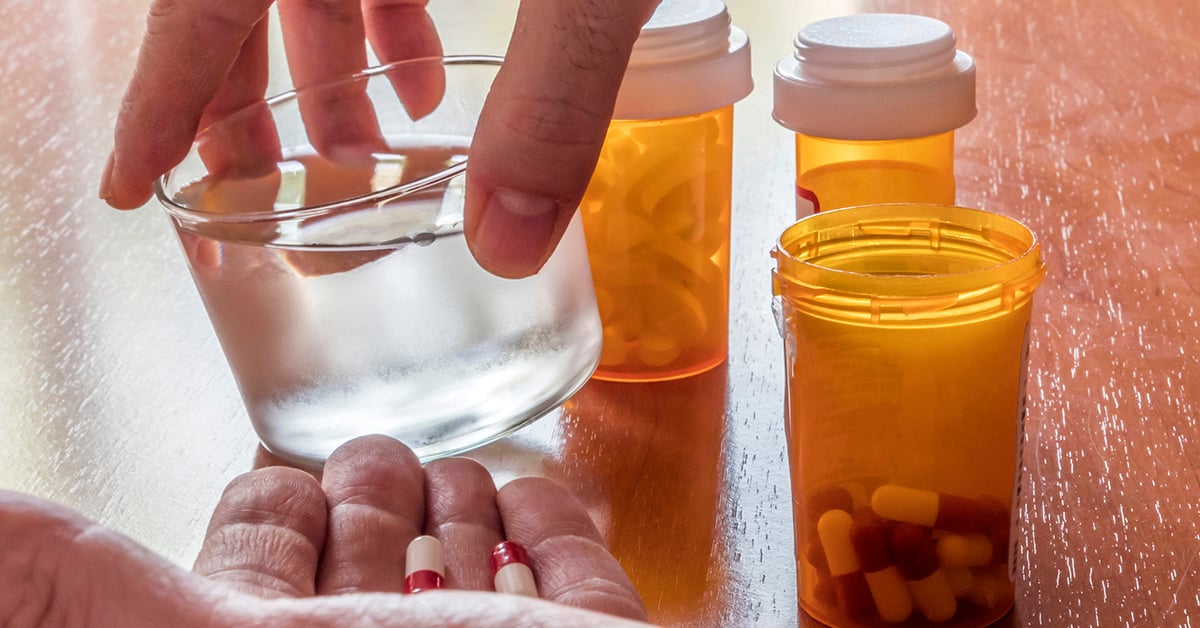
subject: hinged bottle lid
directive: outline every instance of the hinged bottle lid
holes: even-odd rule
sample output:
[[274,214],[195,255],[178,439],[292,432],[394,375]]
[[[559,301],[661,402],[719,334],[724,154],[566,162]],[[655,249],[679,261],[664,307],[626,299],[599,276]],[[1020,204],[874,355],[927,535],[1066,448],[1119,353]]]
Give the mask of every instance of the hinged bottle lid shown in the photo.
[[617,98],[614,119],[662,119],[705,112],[732,104],[749,94],[752,89],[749,39],[742,30],[732,25],[726,8],[722,0],[664,0],[643,28],[636,43]]
[[802,29],[796,37],[794,54],[779,61],[774,72],[774,117],[780,124],[798,133],[834,139],[857,140],[883,140],[926,136],[957,129],[975,118],[975,63],[969,55],[956,49],[956,36],[946,23],[924,16],[900,14],[866,14],[834,18],[816,22]]

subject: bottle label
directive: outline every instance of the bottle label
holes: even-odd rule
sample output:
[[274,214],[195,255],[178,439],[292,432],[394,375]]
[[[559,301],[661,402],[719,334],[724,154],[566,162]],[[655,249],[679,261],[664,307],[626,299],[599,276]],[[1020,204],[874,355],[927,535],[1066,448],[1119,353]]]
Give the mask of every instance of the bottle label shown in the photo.
[[820,211],[820,205],[817,197],[815,193],[796,184],[796,216],[799,218],[816,213]]

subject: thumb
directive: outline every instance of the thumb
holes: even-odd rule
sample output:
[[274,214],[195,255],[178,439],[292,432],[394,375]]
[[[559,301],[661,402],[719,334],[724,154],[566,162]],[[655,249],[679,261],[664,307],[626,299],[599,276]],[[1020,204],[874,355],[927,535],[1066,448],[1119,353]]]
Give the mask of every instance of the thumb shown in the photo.
[[80,625],[101,628],[167,626],[207,626],[217,624],[217,609],[245,595],[225,590],[207,580],[182,570],[124,536],[88,521],[69,509],[25,495],[0,490],[0,536],[5,550],[0,551],[0,626],[43,626]]
[[533,274],[545,263],[564,233],[593,172],[634,42],[659,0],[522,0],[506,59],[481,114],[468,162],[465,225],[466,239],[479,264],[499,276],[518,278]]

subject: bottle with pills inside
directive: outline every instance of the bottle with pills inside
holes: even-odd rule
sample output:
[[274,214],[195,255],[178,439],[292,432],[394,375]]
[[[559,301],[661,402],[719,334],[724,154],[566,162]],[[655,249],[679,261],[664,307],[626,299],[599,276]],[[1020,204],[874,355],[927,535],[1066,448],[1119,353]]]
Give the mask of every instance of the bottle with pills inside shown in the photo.
[[658,381],[695,375],[723,363],[727,353],[729,260],[732,175],[733,104],[751,92],[749,40],[743,31],[734,26],[721,0],[664,0],[640,32],[618,95],[613,116],[593,178],[580,206],[604,333],[602,354],[595,378],[617,381]]
[[781,125],[795,132],[796,206],[798,219],[820,210],[868,204],[899,202],[955,203],[954,132],[975,117],[975,63],[969,54],[956,49],[956,35],[946,23],[926,16],[902,14],[863,14],[820,20],[801,29],[794,40],[794,54],[779,61],[774,72],[774,117]]
[[774,251],[775,311],[783,338],[787,384],[785,408],[800,609],[821,622],[839,628],[888,626],[976,628],[998,621],[1014,603],[1013,514],[1019,480],[1033,296],[1045,273],[1039,242],[1029,229],[1012,218],[965,207],[908,203],[859,206],[813,213],[784,230]]

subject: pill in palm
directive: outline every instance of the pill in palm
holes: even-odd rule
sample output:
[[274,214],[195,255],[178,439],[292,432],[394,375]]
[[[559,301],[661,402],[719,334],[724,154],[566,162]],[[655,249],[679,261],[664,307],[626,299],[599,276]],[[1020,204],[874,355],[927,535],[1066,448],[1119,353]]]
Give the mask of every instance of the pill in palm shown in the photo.
[[503,541],[493,549],[489,562],[493,577],[494,588],[497,592],[534,597],[538,596],[537,588],[528,555],[522,546],[512,541]]
[[422,591],[444,588],[444,564],[442,543],[433,536],[423,535],[415,538],[407,545],[404,587],[404,593],[418,593]]

